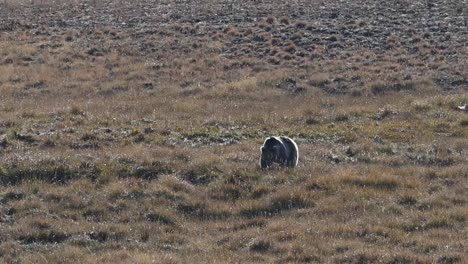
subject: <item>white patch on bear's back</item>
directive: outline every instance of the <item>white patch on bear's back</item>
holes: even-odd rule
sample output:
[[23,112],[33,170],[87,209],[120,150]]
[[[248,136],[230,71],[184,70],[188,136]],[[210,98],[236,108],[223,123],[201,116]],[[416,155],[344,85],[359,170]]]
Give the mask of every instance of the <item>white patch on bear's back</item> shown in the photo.
[[[288,154],[288,158],[292,153],[293,152],[295,152],[296,157],[295,164],[293,165],[297,166],[299,158],[299,152],[298,147],[294,140],[286,136],[283,136],[281,137],[283,144],[289,150]],[[294,149],[291,149],[291,145],[292,147]]]

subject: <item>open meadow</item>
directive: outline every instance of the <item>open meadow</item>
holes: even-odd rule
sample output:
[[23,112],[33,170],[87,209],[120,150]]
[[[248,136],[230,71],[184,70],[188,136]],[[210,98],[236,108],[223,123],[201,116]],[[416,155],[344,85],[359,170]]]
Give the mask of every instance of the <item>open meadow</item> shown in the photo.
[[[401,1],[353,0],[307,1],[200,0],[168,1],[0,0],[0,263],[467,263],[468,255],[468,112],[465,107],[468,103],[468,4],[466,0]],[[260,148],[266,136],[287,135],[298,143],[300,155],[298,168],[291,169],[277,167],[266,170],[259,169]]]

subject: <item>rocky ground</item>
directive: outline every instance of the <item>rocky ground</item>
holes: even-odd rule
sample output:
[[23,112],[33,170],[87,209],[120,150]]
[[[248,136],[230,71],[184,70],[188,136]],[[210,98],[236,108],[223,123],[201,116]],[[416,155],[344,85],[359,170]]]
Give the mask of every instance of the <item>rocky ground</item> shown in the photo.
[[[313,64],[327,69],[333,67],[333,76],[319,85],[327,91],[345,93],[362,86],[370,80],[361,80],[354,72],[376,70],[369,68],[385,62],[393,73],[389,78],[383,68],[373,74],[370,79],[394,78],[385,82],[409,80],[413,78],[428,77],[443,89],[465,89],[468,85],[466,69],[468,33],[466,1],[398,1],[394,2],[366,1],[362,3],[354,1],[299,1],[273,4],[268,1],[203,1],[194,5],[191,1],[164,2],[140,1],[136,3],[124,1],[65,1],[53,3],[34,4],[6,1],[0,6],[1,30],[5,32],[25,31],[38,36],[67,35],[69,42],[89,48],[90,55],[101,55],[126,43],[132,46],[137,55],[150,59],[158,60],[174,53],[188,54],[200,48],[210,48],[213,53],[229,60],[219,67],[234,68],[243,62],[257,67],[258,71],[280,68],[285,65],[293,67],[306,68]],[[100,47],[103,41],[92,33],[97,29],[104,30],[104,34],[115,40],[107,47]],[[363,57],[359,60],[353,57],[363,53]],[[306,81],[308,76],[299,76]]]

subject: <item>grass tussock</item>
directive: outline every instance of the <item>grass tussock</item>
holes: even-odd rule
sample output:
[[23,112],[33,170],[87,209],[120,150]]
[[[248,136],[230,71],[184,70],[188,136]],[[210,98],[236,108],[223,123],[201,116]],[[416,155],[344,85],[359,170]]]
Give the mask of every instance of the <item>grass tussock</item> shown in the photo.
[[257,202],[253,202],[246,204],[241,207],[239,212],[241,216],[249,218],[262,217],[270,217],[283,212],[295,209],[307,208],[313,206],[313,202],[307,198],[307,193],[299,191],[295,191],[290,194],[289,190],[273,194],[272,196],[265,200]]

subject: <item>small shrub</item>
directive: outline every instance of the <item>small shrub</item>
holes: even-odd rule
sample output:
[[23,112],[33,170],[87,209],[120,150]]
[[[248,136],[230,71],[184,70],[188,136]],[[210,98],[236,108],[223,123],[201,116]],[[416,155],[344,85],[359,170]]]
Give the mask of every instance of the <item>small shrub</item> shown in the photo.
[[281,17],[279,20],[280,23],[285,25],[289,25],[290,23],[290,21],[288,17]]
[[416,111],[421,112],[425,112],[429,111],[432,107],[427,101],[416,101],[412,103],[412,105]]
[[424,221],[416,219],[413,222],[404,224],[402,225],[402,229],[406,232],[424,231],[432,229],[440,229],[451,228],[454,224],[450,223],[448,219],[441,217],[434,217],[428,221]]
[[238,30],[235,27],[231,26],[229,27],[227,27],[224,31],[224,33],[228,34],[226,35],[234,36],[238,34]]
[[181,179],[180,179],[174,175],[162,175],[160,179],[158,184],[162,184],[161,185],[166,187],[170,190],[176,192],[182,192],[189,193],[191,190],[193,186],[185,181]]
[[36,234],[24,235],[21,236],[17,239],[22,242],[21,243],[25,244],[42,243],[50,243],[54,244],[56,243],[60,243],[67,239],[70,236],[66,234],[61,232],[49,231],[51,232],[40,232]]
[[266,186],[260,185],[261,186],[256,186],[252,189],[251,193],[251,197],[254,199],[258,199],[270,193],[272,190]]
[[6,136],[2,136],[1,138],[0,136],[0,146],[1,148],[5,148],[7,147],[9,143]]
[[300,21],[296,23],[295,26],[296,28],[300,29],[304,29],[308,26],[307,25],[305,22],[301,21]]
[[355,253],[348,255],[346,255],[340,259],[339,259],[338,263],[377,263],[383,257],[373,252],[355,252]]
[[306,193],[298,190],[294,192],[284,191],[278,193],[273,195],[269,200],[265,200],[260,202],[250,203],[243,207],[240,211],[240,215],[248,218],[261,217],[270,217],[278,214],[284,211],[290,210],[311,207],[315,205],[307,199]]
[[80,174],[69,169],[69,168],[62,166],[47,166],[40,168],[40,167],[32,169],[30,168],[23,168],[19,167],[13,168],[3,168],[0,172],[0,184],[18,184],[26,180],[31,180],[35,179],[53,183],[66,183],[70,180],[79,176]]
[[258,34],[254,34],[253,39],[253,41],[260,42],[266,42],[269,38],[267,34],[263,33],[256,33]]
[[169,225],[171,226],[175,225],[175,221],[173,217],[165,213],[156,211],[156,212],[149,213],[145,215],[146,220],[147,220],[150,222],[155,222],[160,223],[165,225]]
[[359,97],[364,95],[364,93],[363,89],[359,88],[352,88],[349,93],[350,93],[351,96],[355,97]]
[[403,82],[391,83],[383,82],[379,82],[375,83],[370,86],[370,91],[375,95],[382,95],[389,92],[397,92],[402,91],[415,90],[416,86],[415,82],[410,81],[407,81]]
[[424,229],[442,228],[449,228],[453,226],[453,224],[449,222],[449,220],[445,218],[441,217],[435,217],[431,219],[430,219],[424,227]]
[[177,212],[187,215],[193,216],[202,217],[204,216],[207,210],[206,209],[206,204],[199,202],[189,201],[187,202],[182,202],[178,204],[176,208]]
[[346,114],[339,114],[335,117],[335,121],[338,122],[345,122],[349,120],[349,116]]
[[104,165],[100,165],[95,168],[91,177],[92,180],[95,181],[100,184],[104,184],[109,183],[113,178],[114,180],[115,176],[116,172],[110,166]]
[[43,219],[35,219],[30,225],[31,227],[40,229],[42,230],[51,228],[51,225],[47,220]]
[[467,127],[468,125],[468,119],[464,119],[460,121],[460,126],[465,127]]
[[48,138],[44,140],[42,144],[43,147],[51,148],[56,146],[58,144],[52,139]]
[[463,263],[463,259],[465,259],[460,255],[445,255],[440,257],[439,256],[437,263],[442,264],[448,264]]
[[31,135],[25,134],[21,134],[15,131],[11,131],[9,134],[9,138],[11,139],[20,141],[28,143],[33,143],[37,140]]
[[223,219],[227,217],[227,213],[221,210],[213,210],[208,207],[206,203],[197,201],[182,201],[177,204],[176,209],[177,212],[189,217],[191,217],[200,220],[207,221],[212,220]]
[[83,136],[82,135],[80,139],[84,141],[93,141],[98,139],[97,136],[91,133],[84,133]]
[[356,178],[346,178],[343,180],[345,183],[349,183],[363,188],[368,187],[389,191],[395,191],[399,186],[399,182],[395,177],[382,175],[370,175],[368,176]]
[[401,197],[398,202],[400,205],[411,206],[417,205],[418,201],[414,196],[410,195],[405,195]]
[[173,171],[164,164],[159,162],[154,162],[149,166],[141,166],[130,172],[131,173],[122,176],[127,177],[133,177],[147,180],[151,180],[156,179],[161,175],[173,173],[171,172]]
[[272,16],[268,16],[266,19],[266,23],[270,24],[274,24],[276,21],[276,19]]
[[96,232],[92,231],[87,234],[90,239],[97,241],[101,243],[103,243],[107,241],[109,237],[109,233],[106,231],[100,231]]
[[1,203],[5,203],[11,201],[16,201],[24,199],[25,195],[23,193],[19,192],[7,192],[7,193],[3,195],[3,196],[0,200]]
[[85,112],[80,109],[80,108],[76,106],[72,106],[70,109],[70,114],[73,115],[78,116],[78,115],[82,116],[86,115],[83,113]]
[[263,240],[258,240],[260,241],[254,241],[249,244],[249,246],[248,246],[250,251],[259,252],[263,252],[270,251],[272,248],[273,247],[271,242]]
[[320,123],[320,122],[317,118],[313,117],[308,117],[305,119],[305,123],[308,125],[315,125]]
[[275,210],[275,209],[266,203],[265,202],[261,202],[261,203],[250,204],[241,208],[240,213],[241,216],[249,218],[262,217],[270,217],[279,212]]
[[395,152],[392,147],[393,146],[387,145],[383,145],[385,146],[380,147],[376,150],[379,150],[377,151],[383,154],[390,155],[394,155],[395,153]]
[[212,196],[213,198],[228,201],[233,201],[237,200],[241,197],[242,193],[242,188],[237,185],[225,184],[212,191]]
[[285,51],[292,54],[295,53],[296,49],[296,46],[294,44],[290,44],[284,48]]
[[182,179],[183,179],[195,185],[204,185],[208,184],[213,181],[218,177],[219,171],[215,168],[208,167],[204,166],[200,166],[202,167],[195,168],[184,173],[183,172]]
[[107,213],[105,209],[103,208],[87,208],[82,214],[82,215],[86,220],[96,222],[100,222],[105,220],[105,217]]
[[326,84],[330,83],[329,75],[320,73],[318,74],[317,74],[310,76],[307,82],[309,85],[317,87],[321,87],[325,85]]
[[310,206],[311,204],[307,198],[306,199],[305,193],[297,192],[293,193],[287,192],[289,191],[285,191],[277,194],[273,196],[271,200],[271,204],[272,208],[274,208],[275,211],[288,210],[299,208],[305,208]]

